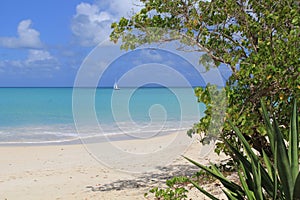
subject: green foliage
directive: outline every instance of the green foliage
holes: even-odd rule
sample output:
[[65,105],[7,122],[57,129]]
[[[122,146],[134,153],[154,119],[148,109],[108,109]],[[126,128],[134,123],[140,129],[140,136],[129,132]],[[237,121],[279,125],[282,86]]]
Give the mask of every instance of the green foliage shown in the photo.
[[198,98],[198,102],[205,103],[206,109],[204,112],[205,116],[200,119],[200,123],[194,125],[194,127],[188,133],[189,136],[196,132],[202,133],[207,131],[206,137],[202,138],[201,142],[205,144],[209,142],[209,139],[214,139],[218,138],[222,133],[224,127],[224,123],[226,111],[226,91],[222,88],[218,88],[214,85],[209,84],[204,88],[199,87],[195,89],[195,93]]
[[[216,179],[212,177],[209,173],[204,170],[200,170],[197,172],[190,178],[184,176],[174,177],[166,181],[166,188],[164,189],[160,189],[162,188],[154,187],[148,191],[152,194],[146,193],[145,192],[144,196],[149,199],[153,199],[153,196],[155,199],[168,200],[176,200],[187,199],[187,197],[188,191],[194,186],[191,184],[191,180],[197,183],[198,184],[208,184],[214,182]],[[215,168],[225,173],[232,173],[228,169],[228,163],[230,166],[230,162],[226,162],[226,164],[214,165],[207,167],[210,169]]]
[[[300,32],[300,10],[299,1],[287,0],[269,1],[271,0],[254,1],[230,0],[226,1],[220,0],[209,1],[195,0],[140,0],[143,4],[141,11],[135,14],[130,19],[123,18],[118,22],[112,24],[111,40],[116,42],[122,38],[122,49],[133,49],[140,45],[155,42],[166,42],[172,40],[179,40],[182,44],[200,48],[196,50],[205,52],[203,57],[199,59],[207,69],[212,61],[217,68],[220,64],[225,64],[231,68],[232,75],[227,82],[225,89],[228,102],[222,102],[221,105],[227,103],[226,118],[230,118],[243,133],[254,148],[262,152],[262,146],[268,155],[267,142],[263,137],[267,134],[265,128],[262,124],[263,120],[259,113],[260,98],[264,100],[268,109],[277,120],[284,137],[288,139],[288,130],[284,128],[288,126],[288,111],[292,106],[290,98],[300,99],[300,60],[299,56],[300,42],[299,38]],[[212,107],[214,103],[210,100],[214,94],[212,93],[207,94],[209,89],[196,89],[196,94],[200,102],[205,103],[207,108],[206,115],[189,133],[210,133],[209,127],[214,126],[212,121],[214,112]],[[228,122],[225,123],[221,133],[222,138],[235,140],[234,135]],[[222,150],[226,145],[219,143],[217,151]],[[221,130],[212,130],[216,132]]]
[[[299,144],[299,125],[296,101],[294,101],[290,122],[289,136],[290,138],[288,146],[285,143],[277,122],[277,119],[273,118],[271,123],[264,103],[262,103],[262,111],[267,133],[267,135],[271,145],[271,149],[274,156],[274,160],[273,163],[268,155],[263,150],[263,159],[259,158],[253,151],[251,147],[239,129],[230,121],[231,126],[242,145],[242,151],[231,143],[226,140],[225,141],[233,155],[232,157],[236,165],[240,181],[239,185],[229,180],[216,168],[209,168],[188,158],[185,158],[203,170],[204,170],[220,181],[226,189],[224,192],[229,199],[244,199],[246,198],[250,200],[263,199],[299,199],[300,178],[299,167],[299,154],[298,150]],[[211,199],[218,199],[206,191],[194,181],[191,181],[192,184]]]
[[[186,193],[189,191],[186,189],[186,185],[189,183],[189,179],[186,177],[175,177],[166,181],[167,188],[165,189],[160,189],[157,187],[152,188],[149,192],[154,194],[155,198],[155,199],[166,200],[179,200],[186,199],[187,197]],[[148,197],[150,195],[147,193],[145,193],[144,197]]]

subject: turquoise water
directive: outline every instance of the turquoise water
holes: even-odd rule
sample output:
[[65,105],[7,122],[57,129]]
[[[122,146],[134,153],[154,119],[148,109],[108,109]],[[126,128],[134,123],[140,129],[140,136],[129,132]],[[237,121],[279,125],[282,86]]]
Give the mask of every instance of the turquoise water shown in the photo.
[[[185,130],[192,126],[202,115],[203,108],[198,104],[191,88],[140,88],[136,89],[130,88],[123,88],[120,90],[113,90],[109,88],[99,88],[95,90],[94,100],[95,104],[93,106],[99,126],[91,126],[87,123],[83,132],[85,137],[104,134],[123,134],[129,132],[138,132],[145,135],[160,131],[167,131]],[[71,140],[84,136],[78,132],[73,116],[74,107],[74,98],[72,88],[0,88],[0,143],[23,143],[58,142]],[[82,117],[88,122],[90,117]],[[79,90],[88,91],[93,89],[81,89]]]

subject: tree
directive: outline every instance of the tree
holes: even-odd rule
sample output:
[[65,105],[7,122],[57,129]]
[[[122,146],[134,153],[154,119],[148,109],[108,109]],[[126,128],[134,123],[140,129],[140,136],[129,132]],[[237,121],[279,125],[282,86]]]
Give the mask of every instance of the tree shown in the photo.
[[[287,113],[291,108],[291,98],[300,99],[300,59],[299,55],[300,43],[300,2],[293,0],[262,0],[258,1],[250,0],[213,0],[209,1],[199,0],[139,0],[142,4],[142,9],[129,18],[121,18],[120,21],[112,24],[111,40],[115,42],[122,38],[122,49],[133,49],[142,44],[161,41],[169,41],[170,32],[177,31],[182,38],[170,38],[177,39],[187,45],[196,45],[198,50],[206,53],[200,59],[204,65],[212,60],[216,67],[225,64],[231,68],[232,74],[226,84],[225,90],[228,101],[228,107],[225,117],[230,118],[257,150],[261,151],[262,147],[266,147],[267,142],[264,137],[267,132],[262,125],[262,119],[259,114],[259,103],[261,98],[265,101],[272,116],[276,118],[287,139],[287,130],[285,130],[289,122]],[[207,106],[206,115],[193,129],[192,133],[207,132],[207,128],[211,121],[212,106],[211,88],[197,88],[195,92],[200,102],[204,102]],[[220,137],[229,139],[234,135],[229,125],[225,123]],[[159,28],[170,31],[155,34],[147,31],[146,27]],[[223,148],[223,144],[219,142],[219,150]],[[236,141],[233,136],[232,141]]]

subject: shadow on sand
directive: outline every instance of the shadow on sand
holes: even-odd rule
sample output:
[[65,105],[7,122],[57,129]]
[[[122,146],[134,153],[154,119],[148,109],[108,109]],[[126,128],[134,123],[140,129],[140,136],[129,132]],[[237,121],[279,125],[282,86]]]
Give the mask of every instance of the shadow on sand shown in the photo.
[[175,176],[191,176],[196,173],[195,172],[199,171],[199,168],[195,166],[187,165],[169,165],[171,166],[163,167],[157,167],[158,171],[156,171],[152,173],[148,173],[135,177],[137,178],[126,180],[120,180],[107,184],[100,185],[94,186],[87,186],[87,188],[90,188],[93,192],[102,191],[123,190],[127,189],[144,188],[148,187],[149,188],[152,186],[165,183],[166,180],[171,178]]

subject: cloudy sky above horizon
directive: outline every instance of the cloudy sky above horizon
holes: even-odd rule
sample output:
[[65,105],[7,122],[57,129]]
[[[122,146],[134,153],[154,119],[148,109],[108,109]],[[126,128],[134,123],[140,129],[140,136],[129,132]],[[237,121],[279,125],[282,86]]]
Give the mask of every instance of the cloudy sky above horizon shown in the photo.
[[[108,38],[111,31],[110,26],[111,23],[117,21],[123,16],[130,16],[134,11],[138,11],[139,7],[134,0],[46,0],[2,0],[0,8],[0,87],[58,87],[68,87],[73,86],[76,75],[84,60],[97,45]],[[147,54],[141,62],[154,62],[153,58],[162,63],[161,58],[164,55],[164,50],[153,54]],[[179,62],[174,58],[170,58],[162,64],[164,64],[173,61],[173,65]],[[197,77],[191,78],[197,85]],[[187,74],[191,74],[192,71],[185,70]],[[108,81],[105,85],[110,85],[112,81]],[[147,56],[152,58],[147,61]],[[132,58],[136,57],[131,55]]]

